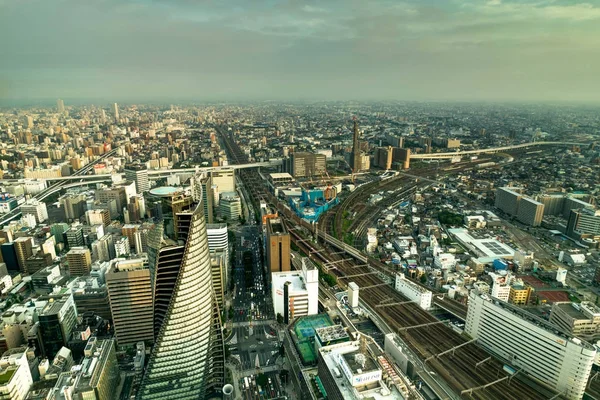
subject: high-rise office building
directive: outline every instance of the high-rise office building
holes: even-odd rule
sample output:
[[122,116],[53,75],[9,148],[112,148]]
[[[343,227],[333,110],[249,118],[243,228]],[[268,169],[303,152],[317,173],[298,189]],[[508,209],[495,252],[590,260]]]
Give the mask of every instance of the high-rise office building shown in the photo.
[[375,155],[374,163],[377,167],[388,170],[391,169],[393,160],[393,152],[394,148],[390,146],[384,147],[377,148]]
[[242,211],[241,200],[236,192],[226,192],[222,193],[219,205],[219,209],[221,216],[229,221],[234,221],[240,218]]
[[79,247],[84,246],[85,243],[84,238],[83,225],[76,223],[71,226],[64,234],[64,237],[68,248]]
[[106,228],[111,222],[110,211],[107,209],[94,209],[92,210],[88,210],[85,214],[88,225],[102,225]]
[[270,272],[281,272],[290,271],[290,236],[280,218],[270,218],[266,220],[266,250],[267,264]]
[[154,332],[154,337],[158,337],[162,325],[166,317],[177,278],[179,274],[185,248],[185,246],[163,236],[165,232],[163,220],[154,226],[150,231],[148,237],[148,258],[150,273],[151,285],[153,289],[154,303],[153,328]]
[[[183,245],[183,253],[173,282],[169,305],[164,315],[148,365],[138,393],[138,399],[200,399],[220,391],[224,381],[224,346],[221,325],[220,314],[212,284],[211,273],[212,271],[202,202],[192,210],[180,213],[178,218],[177,237]],[[158,285],[161,271],[164,267],[162,250],[171,247],[160,245],[156,241],[163,241],[160,234],[153,234],[151,247],[160,248],[150,251],[149,258],[155,263],[153,267],[154,285]]]
[[14,241],[9,243],[4,243],[0,246],[0,250],[2,255],[2,259],[5,264],[8,271],[20,271],[19,265],[15,249],[15,245]]
[[129,164],[125,166],[125,175],[127,180],[134,181],[137,193],[141,194],[148,191],[150,187],[148,175],[148,170],[146,166],[141,164]]
[[558,327],[515,306],[484,295],[478,295],[471,291],[465,329],[465,333],[477,340],[478,344],[499,357],[516,370],[521,370],[560,392],[567,399],[582,399],[596,354],[596,349],[591,344],[574,337],[563,331]]
[[[52,396],[53,399],[74,399],[81,400],[85,399],[94,400],[112,400],[117,398],[119,381],[120,381],[118,359],[117,361],[115,340],[111,339],[98,340],[96,336],[92,336],[85,344],[84,353],[84,357],[81,364],[64,373],[60,374],[54,387],[54,392],[61,394],[60,396]],[[69,393],[69,396],[62,396],[63,393]]]
[[43,202],[41,202],[34,198],[32,198],[21,205],[21,211],[23,215],[33,215],[35,218],[37,223],[42,223],[48,219],[48,214],[46,204]]
[[67,193],[59,198],[59,202],[65,213],[65,217],[69,220],[76,220],[84,214],[86,207],[86,196],[83,194],[77,194]]
[[57,99],[57,112],[61,114],[64,113],[65,109],[64,102],[62,99]]
[[85,247],[74,247],[69,250],[66,257],[68,265],[70,276],[81,276],[89,274],[91,267],[92,260],[91,259],[91,253],[89,249]]
[[296,178],[305,177],[319,177],[326,172],[326,156],[322,154],[318,154],[307,152],[294,152],[289,160],[291,164],[289,170],[291,171],[291,175]]
[[118,104],[116,103],[114,103],[112,107],[113,109],[113,115],[116,121],[117,120],[119,119],[119,113]]
[[216,185],[219,193],[228,192],[234,192],[236,187],[235,182],[235,169],[223,169],[218,171],[212,171],[210,174],[212,185]]
[[350,161],[350,165],[354,173],[361,171],[362,167],[361,162],[362,160],[361,155],[362,157],[359,140],[359,135],[358,122],[356,117],[353,122],[353,143],[351,157]]
[[153,321],[153,299],[149,266],[145,259],[117,259],[112,262],[110,269],[105,276],[116,339],[119,345],[130,345],[142,340],[152,342],[154,338]]
[[21,272],[28,273],[26,264],[26,260],[33,255],[33,238],[29,237],[19,237],[14,240],[14,248],[18,265]]
[[220,224],[206,224],[207,230],[208,245],[210,251],[223,252],[226,260],[228,260],[229,254],[229,250],[228,231],[227,224],[224,223]]
[[565,197],[563,206],[562,215],[565,219],[569,219],[571,214],[570,214],[572,210],[590,209],[592,210],[596,208],[593,205],[579,198],[573,197],[571,194]]
[[303,258],[301,262],[301,271],[277,272],[271,273],[272,285],[272,296],[275,315],[282,315],[284,323],[289,324],[294,318],[309,315],[313,315],[318,313],[318,294],[319,290],[318,275],[318,269],[307,258]]
[[73,329],[76,324],[78,315],[73,295],[70,293],[57,299],[51,299],[44,307],[40,313],[39,318],[39,341],[41,354],[50,359],[54,358],[60,348],[67,345]]

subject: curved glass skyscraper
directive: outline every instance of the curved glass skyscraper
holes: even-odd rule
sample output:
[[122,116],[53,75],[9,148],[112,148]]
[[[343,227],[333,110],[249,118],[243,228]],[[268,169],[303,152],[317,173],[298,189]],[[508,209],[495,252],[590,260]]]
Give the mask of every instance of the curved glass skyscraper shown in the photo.
[[[220,315],[211,281],[211,268],[203,206],[201,202],[188,211],[177,212],[177,221],[176,232],[179,242],[170,244],[159,237],[153,238],[149,258],[153,274],[154,298],[156,304],[155,327],[157,333],[151,357],[137,396],[139,400],[156,399],[182,400],[191,399],[202,399],[220,390],[224,382],[224,347],[221,326]],[[157,234],[162,236],[162,227],[157,227]],[[180,265],[174,258],[181,259]]]

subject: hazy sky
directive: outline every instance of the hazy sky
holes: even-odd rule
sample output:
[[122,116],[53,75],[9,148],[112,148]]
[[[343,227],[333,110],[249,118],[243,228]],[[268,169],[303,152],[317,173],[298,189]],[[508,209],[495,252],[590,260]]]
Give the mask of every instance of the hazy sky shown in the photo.
[[574,0],[437,0],[403,1],[355,0],[288,1],[233,0],[0,0],[0,99],[80,99],[129,100],[195,99],[199,100],[238,99],[302,99],[497,100],[600,101],[600,1],[578,2]]

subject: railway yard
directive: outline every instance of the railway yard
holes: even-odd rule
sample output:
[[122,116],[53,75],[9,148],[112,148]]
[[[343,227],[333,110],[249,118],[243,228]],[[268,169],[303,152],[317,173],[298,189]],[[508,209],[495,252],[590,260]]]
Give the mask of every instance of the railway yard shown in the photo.
[[[349,257],[327,243],[315,243],[307,238],[302,229],[294,229],[297,225],[313,232],[313,227],[299,218],[267,191],[258,172],[254,170],[242,170],[239,175],[249,190],[256,210],[261,199],[277,208],[289,228],[292,240],[304,253],[309,255],[322,266],[329,265],[328,272],[335,274],[341,287],[345,287],[350,282],[354,282],[360,287],[361,299],[372,310],[376,310],[379,317],[422,359],[429,372],[442,378],[457,394],[478,399],[542,399],[554,396],[553,392],[541,393],[539,387],[532,387],[517,378],[509,380],[502,363],[474,343],[459,334],[414,303],[410,302],[382,279],[381,274],[394,275],[387,266],[374,260],[368,259],[368,264]],[[343,241],[342,231],[344,220],[350,213],[357,213],[345,232],[358,230],[359,235],[369,224],[361,224],[360,220],[376,218],[379,211],[405,198],[419,188],[432,183],[429,179],[438,172],[437,168],[423,168],[411,173],[421,175],[423,179],[401,174],[387,180],[367,183],[349,195],[342,203],[325,214],[319,223],[319,229]],[[221,132],[221,136],[234,164],[247,162],[247,158],[229,134]],[[395,195],[374,205],[367,204],[368,196],[373,193],[397,189]],[[463,164],[463,170],[476,166],[477,162]]]

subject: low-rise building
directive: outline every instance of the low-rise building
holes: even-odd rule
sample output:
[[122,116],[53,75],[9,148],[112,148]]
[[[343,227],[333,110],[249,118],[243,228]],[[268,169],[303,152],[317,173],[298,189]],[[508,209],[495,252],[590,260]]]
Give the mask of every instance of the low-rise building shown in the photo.
[[418,304],[422,309],[427,310],[431,308],[432,302],[432,292],[417,284],[405,278],[404,274],[400,273],[396,275],[395,284],[395,289],[410,300]]
[[533,289],[531,287],[520,284],[512,284],[510,288],[508,301],[513,304],[518,305],[526,305],[529,303]]

